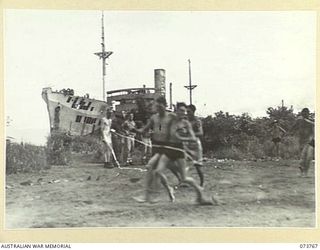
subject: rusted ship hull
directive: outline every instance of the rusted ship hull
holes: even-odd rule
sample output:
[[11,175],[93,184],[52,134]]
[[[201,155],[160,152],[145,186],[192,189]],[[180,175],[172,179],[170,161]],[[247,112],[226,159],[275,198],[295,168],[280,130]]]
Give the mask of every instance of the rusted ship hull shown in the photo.
[[50,132],[56,131],[63,132],[73,135],[88,135],[99,131],[103,112],[108,108],[112,108],[117,113],[121,113],[122,111],[131,112],[135,112],[139,110],[138,102],[142,100],[146,106],[150,105],[153,101],[160,96],[165,96],[165,70],[161,69],[155,69],[154,88],[135,88],[115,90],[107,92],[107,102],[86,97],[75,96],[72,90],[68,90],[54,91],[50,88],[43,88],[42,93],[42,97],[46,103],[49,115],[50,125]]
[[43,88],[42,93],[42,97],[46,103],[48,111],[50,124],[50,131],[56,131],[63,132],[67,133],[71,135],[85,135],[92,134],[99,130],[100,126],[100,121],[103,111],[110,106],[106,102],[85,97],[76,96],[72,95],[71,91],[54,91],[50,88]]

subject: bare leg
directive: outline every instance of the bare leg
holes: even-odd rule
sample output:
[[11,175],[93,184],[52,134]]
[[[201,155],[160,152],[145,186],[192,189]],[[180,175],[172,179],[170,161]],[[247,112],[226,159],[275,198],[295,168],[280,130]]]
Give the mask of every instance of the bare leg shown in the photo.
[[175,199],[174,195],[173,188],[168,185],[168,182],[166,177],[162,172],[166,165],[168,160],[165,156],[161,160],[162,155],[156,154],[149,160],[149,161],[147,165],[148,167],[148,171],[146,177],[146,190],[145,197],[134,197],[135,200],[139,202],[147,202],[151,201],[152,185],[160,178],[161,184],[165,187],[168,192],[171,201],[173,202]]
[[127,141],[126,143],[127,138],[121,138],[121,163],[126,163],[127,159]]
[[156,176],[159,176],[161,180],[162,185],[166,188],[167,191],[170,198],[171,202],[174,202],[175,200],[174,194],[174,190],[168,183],[167,177],[163,174],[163,172],[166,168],[169,162],[169,158],[165,155],[161,155],[160,160],[159,158],[158,164],[155,170],[154,171]]
[[104,163],[105,161],[104,165],[105,163],[104,167],[106,168],[110,168],[112,167],[108,164],[111,164],[111,148],[112,150],[110,143],[109,143],[105,141],[104,142]]
[[188,176],[187,175],[186,167],[186,163],[185,159],[179,159],[177,160],[181,176],[182,180],[182,182],[184,182],[188,184],[194,188],[196,192],[197,196],[197,202],[201,205],[213,205],[213,202],[208,200],[204,199],[202,191],[202,188],[198,185],[197,185],[195,180],[192,177]]
[[279,154],[278,155],[279,148],[279,144],[277,142],[273,142],[272,155],[275,159],[277,159]]
[[276,143],[275,146],[276,154],[276,158],[279,158],[280,154],[280,143]]
[[314,148],[310,145],[308,145],[306,160],[305,171],[307,177],[308,172],[312,162],[313,156],[313,152]]
[[152,185],[155,181],[155,174],[154,170],[157,166],[158,162],[160,158],[160,156],[159,154],[155,154],[155,155],[151,157],[151,158],[147,164],[147,166],[148,170],[146,178],[146,200],[149,200],[150,198],[150,193],[152,190]]
[[194,165],[199,176],[200,180],[200,186],[203,187],[204,183],[204,175],[201,168],[203,166],[196,164]]
[[178,186],[181,184],[181,178],[179,174],[179,170],[177,166],[176,162],[169,161],[167,167],[176,177],[178,180],[179,181]]
[[302,172],[302,176],[305,177],[306,177],[312,161],[313,155],[313,149],[314,149],[311,145],[307,144],[303,147],[302,153],[301,151],[300,164],[300,168]]
[[129,136],[130,137],[126,138],[127,154],[127,158],[126,162],[129,164],[133,163],[132,162],[132,155],[134,147],[134,140],[133,138]]

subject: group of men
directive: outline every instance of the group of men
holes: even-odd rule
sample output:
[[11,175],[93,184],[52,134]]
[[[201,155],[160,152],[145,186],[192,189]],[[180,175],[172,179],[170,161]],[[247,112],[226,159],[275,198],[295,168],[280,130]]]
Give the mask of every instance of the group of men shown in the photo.
[[[170,186],[164,170],[169,169],[179,179],[179,184],[186,183],[195,190],[198,204],[203,205],[212,205],[216,203],[212,196],[210,199],[205,198],[203,186],[204,184],[204,175],[202,171],[202,148],[200,139],[203,135],[203,131],[201,120],[195,116],[196,107],[193,105],[187,105],[183,102],[177,103],[175,112],[168,112],[166,99],[162,96],[155,100],[155,112],[144,126],[137,128],[133,113],[122,113],[122,117],[115,117],[115,119],[111,119],[112,111],[108,110],[102,120],[102,127],[103,141],[106,147],[105,154],[105,167],[112,167],[112,164],[118,163],[117,159],[121,157],[122,163],[132,164],[132,155],[137,134],[144,147],[143,161],[148,157],[145,193],[140,197],[133,197],[137,202],[153,202],[154,187],[156,183],[161,183],[165,188],[171,201],[175,201],[174,191],[179,185],[175,187]],[[301,150],[300,165],[300,170],[303,177],[307,175],[313,157],[314,143],[314,122],[309,119],[309,110],[305,107],[291,131],[298,131],[300,150]],[[287,132],[279,125],[278,120],[272,123],[273,129],[273,141],[275,145],[275,152],[279,155],[279,144],[281,140],[280,134]],[[200,180],[199,185],[188,173],[187,160],[192,161]],[[151,154],[147,154],[151,150]]]
[[105,146],[104,153],[104,168],[112,168],[120,163],[125,164],[132,165],[132,157],[134,149],[135,143],[135,138],[136,134],[134,131],[136,124],[134,120],[133,121],[134,116],[132,112],[127,113],[124,111],[118,116],[114,116],[111,109],[106,109],[101,120],[101,129],[103,141]]
[[[175,201],[174,192],[174,188],[169,185],[167,178],[163,171],[169,168],[178,179],[180,183],[186,183],[193,187],[197,195],[197,202],[202,205],[210,205],[214,203],[209,199],[205,199],[203,193],[204,176],[201,169],[202,163],[202,148],[200,138],[203,134],[201,120],[195,116],[196,107],[193,104],[188,106],[184,103],[177,103],[176,108],[176,112],[168,112],[166,99],[160,96],[155,102],[155,113],[151,116],[146,125],[138,129],[133,122],[133,117],[130,115],[121,126],[124,133],[120,134],[117,130],[117,126],[112,126],[111,115],[111,111],[107,111],[106,116],[102,120],[102,131],[104,140],[106,147],[106,152],[114,152],[112,146],[112,134],[119,136],[126,140],[130,140],[134,141],[134,135],[140,134],[142,142],[145,145],[144,156],[144,160],[148,150],[152,149],[151,155],[147,165],[148,172],[146,178],[146,191],[144,197],[136,197],[136,201],[145,202],[152,201],[152,190],[153,184],[160,180],[166,189],[171,201]],[[199,185],[192,177],[188,176],[187,160],[191,160],[196,169],[200,179]],[[115,159],[115,154],[105,155],[106,162],[111,162],[112,158]],[[127,159],[130,160],[130,153]],[[110,138],[105,139],[106,135]]]

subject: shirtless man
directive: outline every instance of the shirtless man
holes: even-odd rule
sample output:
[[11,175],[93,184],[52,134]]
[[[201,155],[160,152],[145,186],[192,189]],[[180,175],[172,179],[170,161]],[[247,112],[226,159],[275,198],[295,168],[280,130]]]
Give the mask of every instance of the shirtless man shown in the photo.
[[203,131],[202,124],[201,120],[197,117],[195,115],[196,108],[194,105],[190,104],[187,108],[187,113],[188,121],[189,121],[191,125],[196,138],[196,141],[192,142],[188,142],[184,143],[184,146],[187,152],[188,153],[192,156],[193,160],[193,164],[196,169],[200,179],[200,186],[203,187],[204,183],[204,175],[202,171],[203,161],[203,151],[201,141],[200,139],[203,135]]
[[299,141],[299,146],[301,154],[300,157],[300,164],[299,168],[301,172],[301,177],[307,177],[308,171],[310,167],[313,158],[314,144],[314,122],[309,118],[310,112],[308,108],[304,108],[303,110],[302,108],[301,114],[298,118],[298,119],[292,128],[291,131],[297,132]]
[[126,136],[125,141],[125,150],[127,154],[127,158],[126,163],[128,165],[133,165],[132,158],[134,150],[135,134],[133,131],[135,130],[136,125],[133,119],[134,117],[133,113],[129,113],[126,115],[126,119],[122,125],[122,128]]
[[183,148],[183,142],[195,142],[196,138],[191,125],[186,118],[187,107],[185,103],[177,103],[177,116],[171,120],[169,128],[169,144],[167,144],[170,148],[165,149],[159,160],[156,168],[154,171],[156,175],[163,177],[163,172],[171,162],[175,162],[178,170],[181,181],[193,187],[196,192],[197,196],[197,203],[201,205],[213,205],[213,201],[204,199],[203,190],[196,182],[193,178],[187,175],[187,167],[185,158],[185,154]]
[[[146,192],[144,197],[135,197],[133,198],[139,202],[151,202],[151,196],[152,186],[157,179],[158,179],[155,175],[154,169],[156,168],[159,162],[160,156],[166,152],[166,148],[161,146],[167,146],[167,143],[169,131],[168,130],[172,120],[175,118],[175,114],[166,111],[166,107],[167,103],[165,98],[161,96],[156,100],[155,105],[157,112],[156,114],[152,115],[145,127],[140,129],[136,129],[136,132],[143,134],[143,133],[152,129],[152,156],[147,164],[148,171],[146,178]],[[165,176],[162,173],[160,176],[161,182],[165,187],[169,195],[171,201],[175,200],[173,188],[169,185]]]

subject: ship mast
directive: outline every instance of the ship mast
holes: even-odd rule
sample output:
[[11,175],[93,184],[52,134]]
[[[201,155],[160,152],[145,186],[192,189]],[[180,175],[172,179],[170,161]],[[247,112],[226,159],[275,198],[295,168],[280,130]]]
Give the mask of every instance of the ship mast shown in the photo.
[[188,59],[189,67],[189,85],[185,86],[183,86],[189,90],[190,104],[191,106],[192,102],[192,90],[198,86],[196,85],[192,85],[191,76],[191,63],[190,59]]
[[102,59],[102,72],[103,90],[103,101],[107,101],[106,98],[105,94],[106,94],[105,88],[105,84],[106,66],[106,59],[114,52],[110,51],[105,51],[104,28],[104,14],[102,10],[102,16],[101,20],[102,24],[102,37],[101,35],[102,43],[101,41],[102,50],[101,52],[93,53],[98,56],[99,56],[99,59]]

